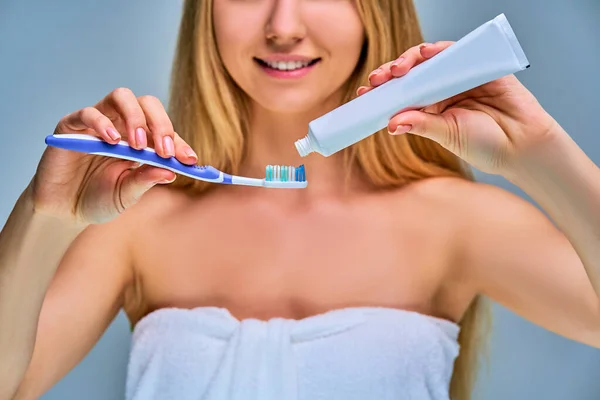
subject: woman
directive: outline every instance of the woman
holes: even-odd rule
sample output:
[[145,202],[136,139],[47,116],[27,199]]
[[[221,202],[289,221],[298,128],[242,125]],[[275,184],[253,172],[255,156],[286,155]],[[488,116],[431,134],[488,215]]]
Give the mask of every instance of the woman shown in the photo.
[[[170,117],[156,99],[119,88],[95,105],[70,114],[57,123],[56,133],[84,132],[113,143],[123,138],[136,148],[151,146],[163,157],[175,157],[186,164],[209,164],[233,173],[261,177],[265,164],[306,165],[309,187],[304,190],[274,190],[206,185],[177,178],[169,171],[51,148],[46,149],[33,180],[18,201],[0,237],[0,399],[29,399],[39,396],[83,358],[122,307],[135,328],[126,397],[133,399],[379,398],[468,399],[474,375],[481,314],[479,295],[487,295],[541,326],[588,345],[600,347],[600,274],[599,233],[600,171],[512,75],[423,110],[403,113],[391,119],[388,132],[381,132],[332,157],[300,159],[292,143],[306,134],[307,122],[351,98],[359,85],[358,94],[404,73],[452,44],[438,43],[423,46],[413,5],[407,1],[187,0],[185,6],[173,76]],[[474,183],[462,161],[512,180],[542,206],[562,232],[531,205],[499,189]]]

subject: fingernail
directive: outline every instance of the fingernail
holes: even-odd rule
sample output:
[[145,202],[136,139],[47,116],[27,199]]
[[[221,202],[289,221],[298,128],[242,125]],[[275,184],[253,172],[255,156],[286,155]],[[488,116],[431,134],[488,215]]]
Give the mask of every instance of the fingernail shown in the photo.
[[391,66],[395,66],[398,67],[405,59],[404,57],[400,57],[392,63]]
[[197,160],[197,156],[196,154],[190,147],[186,147],[184,151],[185,154],[189,157],[196,158]]
[[430,46],[432,44],[430,43],[424,43],[420,45],[420,49],[423,49]]
[[137,146],[141,148],[145,148],[147,145],[147,138],[146,131],[142,128],[141,127],[136,129],[135,134],[135,139]]
[[111,128],[107,128],[107,133],[111,139],[116,140],[118,140],[122,137],[120,135],[115,129]]
[[369,74],[369,78],[370,78],[374,75],[378,74],[378,73],[382,72],[382,69],[380,68],[378,68],[376,69]]
[[176,174],[172,179],[163,179],[156,181],[156,184],[168,184],[174,182],[176,178]]
[[393,135],[397,135],[405,133],[411,130],[413,126],[409,125],[398,125],[396,129],[393,131],[388,130],[389,134]]
[[166,135],[163,139],[163,144],[164,150],[167,156],[174,156],[174,143],[171,137]]

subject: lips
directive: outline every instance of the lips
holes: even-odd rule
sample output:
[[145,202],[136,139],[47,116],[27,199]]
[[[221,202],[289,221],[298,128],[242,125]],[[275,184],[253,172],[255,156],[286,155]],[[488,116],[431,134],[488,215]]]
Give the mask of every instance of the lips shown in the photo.
[[259,58],[254,58],[255,61],[261,65],[261,66],[280,71],[293,71],[302,69],[313,65],[320,61],[320,58],[311,59],[295,60],[263,60]]

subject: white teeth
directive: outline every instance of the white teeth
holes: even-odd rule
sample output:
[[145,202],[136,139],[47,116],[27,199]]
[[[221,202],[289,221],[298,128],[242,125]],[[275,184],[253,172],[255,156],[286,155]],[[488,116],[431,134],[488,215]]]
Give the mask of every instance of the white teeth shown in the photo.
[[271,68],[284,71],[290,71],[302,68],[307,67],[310,62],[308,61],[303,62],[301,61],[281,61],[277,62],[266,62],[267,65]]

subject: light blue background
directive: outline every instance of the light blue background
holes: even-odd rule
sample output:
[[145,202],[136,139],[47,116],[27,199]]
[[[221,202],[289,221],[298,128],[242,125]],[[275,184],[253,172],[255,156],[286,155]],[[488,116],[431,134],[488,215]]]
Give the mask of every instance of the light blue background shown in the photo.
[[[169,72],[180,15],[181,0],[26,1],[2,0],[0,4],[0,166],[4,182],[0,190],[0,221],[4,223],[16,199],[31,177],[44,147],[43,138],[63,115],[94,103],[114,88],[128,86],[138,94],[152,94],[166,102]],[[512,0],[416,0],[426,38],[430,41],[445,39],[456,40],[471,30],[502,12],[506,14],[529,58],[533,68],[517,75],[596,163],[600,164],[600,103],[597,97],[600,91],[600,2],[596,0],[553,1],[549,0],[522,1]],[[590,400],[600,398],[600,351],[569,341],[527,322],[501,307],[495,306],[495,325],[492,340],[492,363],[477,390],[476,399],[497,400],[503,399]],[[122,398],[130,338],[126,319],[121,313],[87,358],[41,399],[46,400],[70,399],[109,400]],[[502,179],[479,174],[479,178],[523,195],[519,190]]]

